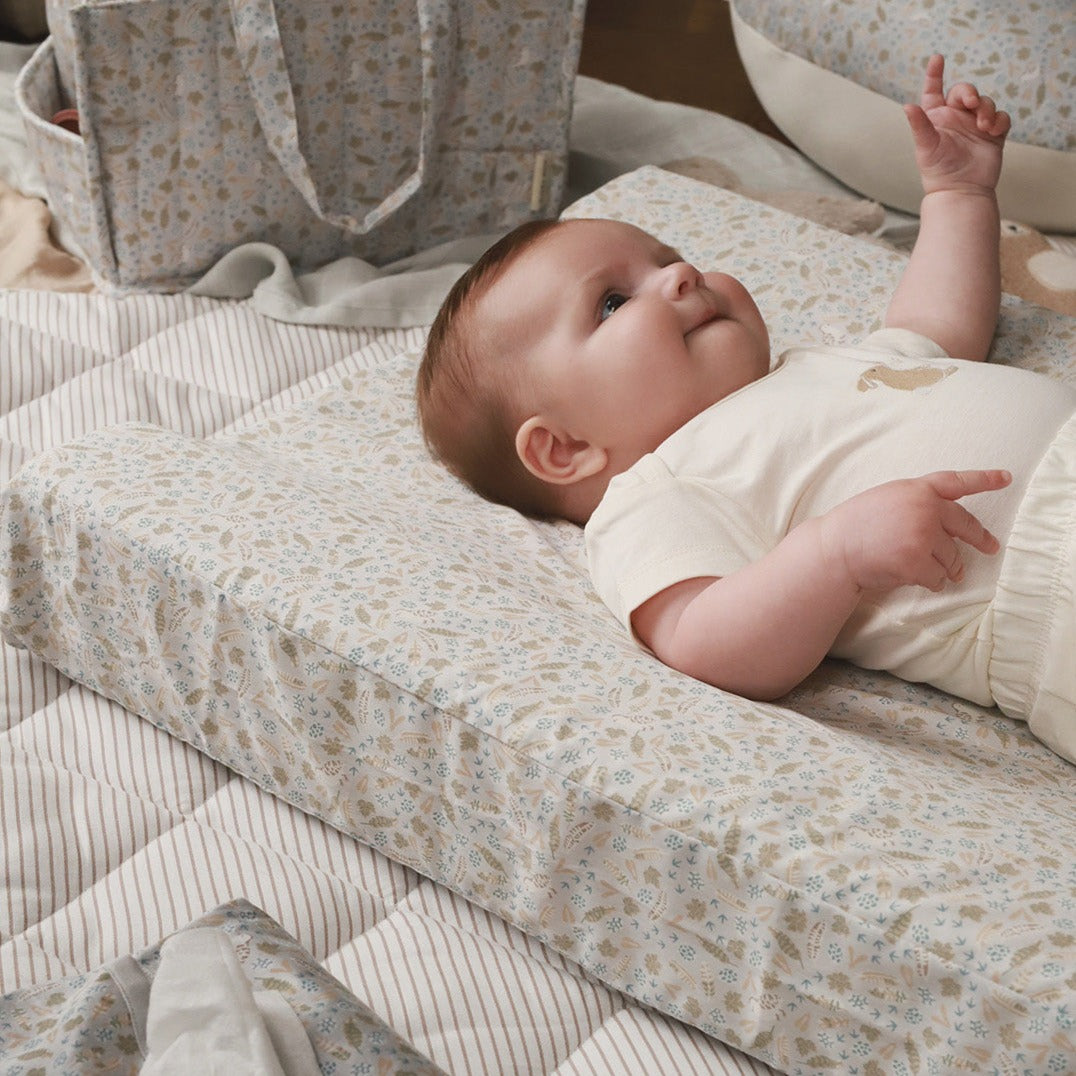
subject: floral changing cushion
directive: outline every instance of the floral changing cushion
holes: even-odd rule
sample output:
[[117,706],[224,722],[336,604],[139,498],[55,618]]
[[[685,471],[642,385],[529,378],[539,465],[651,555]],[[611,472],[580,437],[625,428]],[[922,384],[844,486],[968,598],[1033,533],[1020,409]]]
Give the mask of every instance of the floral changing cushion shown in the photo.
[[[289,411],[207,442],[139,424],[101,432],[33,460],[4,496],[1,618],[5,635],[284,798],[489,908],[569,956],[602,980],[788,1072],[1076,1071],[1076,771],[1035,741],[1022,725],[936,692],[830,663],[779,706],[749,703],[681,676],[635,648],[588,587],[576,528],[537,524],[475,498],[426,457],[413,417],[414,353],[349,377]],[[692,260],[737,272],[755,291],[779,348],[797,340],[862,334],[874,325],[901,264],[900,256],[681,177],[643,168],[584,200],[572,213],[621,217],[655,230]],[[1069,378],[1076,322],[1008,301],[996,356]]]

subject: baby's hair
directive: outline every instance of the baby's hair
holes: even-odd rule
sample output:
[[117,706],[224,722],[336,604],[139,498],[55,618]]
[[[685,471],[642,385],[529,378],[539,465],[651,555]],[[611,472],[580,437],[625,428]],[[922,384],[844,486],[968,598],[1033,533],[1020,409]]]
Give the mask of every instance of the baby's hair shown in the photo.
[[519,390],[525,382],[525,371],[513,366],[473,316],[477,302],[522,253],[561,223],[554,218],[525,222],[496,242],[457,280],[441,306],[431,328],[417,378],[418,413],[423,435],[430,453],[482,497],[536,517],[559,516],[558,488],[535,477],[521,462],[515,448],[516,428],[524,416],[517,415]]

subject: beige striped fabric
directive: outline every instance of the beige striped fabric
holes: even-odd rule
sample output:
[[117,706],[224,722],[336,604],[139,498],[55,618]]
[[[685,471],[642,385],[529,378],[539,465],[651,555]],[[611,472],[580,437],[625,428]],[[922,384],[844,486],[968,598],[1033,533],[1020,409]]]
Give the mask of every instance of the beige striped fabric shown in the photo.
[[[559,955],[449,891],[281,802],[118,706],[4,643],[0,655],[0,822],[5,875],[0,897],[0,993],[87,970],[147,946],[226,901],[244,896],[274,917],[358,996],[431,1059],[451,1073],[600,1075],[764,1074],[772,1070],[611,990]],[[98,296],[0,291],[0,482],[35,453],[105,425],[132,420],[153,422],[194,437],[208,437],[247,424],[422,340],[419,330],[371,332],[285,325],[260,318],[244,305],[182,296],[140,296],[117,301]]]

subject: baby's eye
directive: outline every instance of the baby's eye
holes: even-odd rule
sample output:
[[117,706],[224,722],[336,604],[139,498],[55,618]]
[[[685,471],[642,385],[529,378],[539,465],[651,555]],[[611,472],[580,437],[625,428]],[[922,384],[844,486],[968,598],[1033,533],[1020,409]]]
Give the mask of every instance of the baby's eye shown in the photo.
[[604,321],[623,305],[628,301],[627,297],[619,293],[614,292],[607,295],[602,302],[600,310],[600,321]]

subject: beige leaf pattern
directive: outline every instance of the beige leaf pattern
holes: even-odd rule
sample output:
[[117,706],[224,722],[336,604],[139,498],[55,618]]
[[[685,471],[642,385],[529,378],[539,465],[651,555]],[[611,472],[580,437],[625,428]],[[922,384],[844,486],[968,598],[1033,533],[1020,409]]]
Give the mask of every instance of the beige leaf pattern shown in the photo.
[[1076,64],[1076,25],[1070,0],[1037,0],[1021,10],[998,0],[926,0],[922,3],[877,4],[869,0],[830,0],[822,19],[814,7],[788,0],[735,0],[736,14],[780,48],[898,102],[918,100],[925,61],[934,52],[943,52],[953,61],[953,75],[975,82],[983,91],[992,94],[1014,119],[1014,140],[1063,152],[1076,152]]
[[[678,675],[637,650],[589,589],[576,527],[535,524],[477,500],[427,458],[413,416],[415,352],[334,374],[319,393],[227,435],[203,441],[140,423],[98,432],[33,459],[7,489],[0,540],[0,619],[5,635],[282,797],[463,894],[581,963],[590,974],[785,1071],[1072,1071],[1076,1023],[1076,817],[1072,805],[1073,771],[1016,722],[929,690],[832,664],[779,705],[750,704]],[[652,229],[694,262],[738,274],[757,295],[779,348],[816,334],[863,335],[883,312],[903,256],[812,226],[801,230],[783,213],[655,169],[642,169],[586,199],[572,213],[623,218]],[[1073,380],[1076,321],[1007,299],[993,357]]]
[[[117,5],[48,0],[50,39],[33,58],[22,78],[28,142],[43,171],[53,214],[69,225],[99,284],[115,289],[178,290],[197,279],[232,247],[257,240],[277,245],[298,268],[313,268],[346,254],[384,263],[458,236],[500,231],[531,217],[554,215],[560,205],[567,171],[567,140],[575,73],[582,35],[584,0],[507,0],[496,8],[438,0],[400,5],[396,0],[288,0],[198,4],[183,0]],[[78,106],[80,136],[48,122],[60,106]],[[426,152],[425,169],[418,173],[420,145]]]
[[[319,965],[310,954],[273,919],[246,900],[238,899],[211,911],[183,929],[219,930],[230,939],[241,969],[255,990],[280,993],[301,1023],[322,1072],[370,1072],[438,1076],[443,1071],[421,1055]],[[117,1076],[136,1076],[144,1061],[134,1020],[145,1021],[144,1009],[133,1015],[129,1001],[133,972],[151,983],[160,964],[163,941],[132,958],[122,958],[123,969],[108,964],[98,971],[7,994],[0,998],[0,1037],[8,1070],[30,1073],[74,1073],[107,1072]]]

